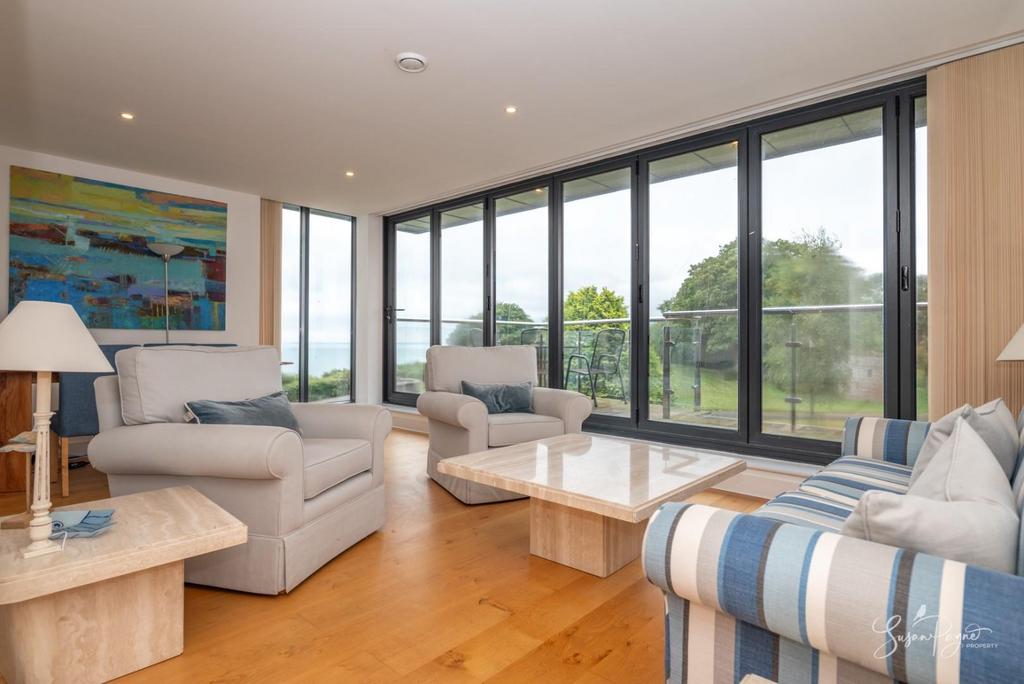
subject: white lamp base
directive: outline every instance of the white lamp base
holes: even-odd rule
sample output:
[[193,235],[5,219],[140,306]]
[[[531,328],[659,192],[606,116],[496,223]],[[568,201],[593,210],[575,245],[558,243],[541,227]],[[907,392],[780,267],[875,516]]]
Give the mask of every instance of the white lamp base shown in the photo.
[[31,511],[32,517],[28,527],[30,542],[22,551],[23,557],[28,558],[45,555],[60,551],[62,547],[49,538],[52,530],[52,520],[49,514],[51,507],[49,466],[50,462],[49,447],[50,418],[53,414],[50,409],[52,378],[52,373],[48,371],[37,372],[35,424],[36,440],[36,453]]

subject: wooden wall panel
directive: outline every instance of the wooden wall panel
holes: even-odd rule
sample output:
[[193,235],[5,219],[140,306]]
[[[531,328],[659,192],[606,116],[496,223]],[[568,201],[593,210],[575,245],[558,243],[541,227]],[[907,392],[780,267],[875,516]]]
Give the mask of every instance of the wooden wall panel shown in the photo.
[[929,353],[929,412],[932,420],[965,403],[977,404],[1002,396],[1015,412],[1024,405],[1024,362],[996,363],[995,358],[1024,321],[1024,44],[943,65],[928,73]]
[[280,347],[281,337],[281,304],[280,297],[282,273],[281,255],[282,249],[282,202],[261,199],[260,297],[259,344]]

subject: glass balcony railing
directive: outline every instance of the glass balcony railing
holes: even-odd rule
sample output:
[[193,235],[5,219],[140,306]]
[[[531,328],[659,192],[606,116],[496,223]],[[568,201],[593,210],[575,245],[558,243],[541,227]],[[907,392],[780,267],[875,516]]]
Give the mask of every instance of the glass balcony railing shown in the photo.
[[[884,352],[882,335],[862,332],[882,329],[880,325],[863,325],[863,316],[882,317],[882,304],[844,304],[813,306],[765,307],[762,311],[762,431],[834,441],[840,439],[845,418],[852,415],[883,416],[884,378]],[[649,370],[641,375],[648,383],[650,420],[733,429],[738,425],[738,308],[662,312],[648,320]],[[594,396],[603,413],[629,415],[630,318],[564,321],[562,385],[589,394],[588,379],[571,371],[586,364],[608,370],[595,383]],[[547,386],[549,331],[546,322],[496,320],[499,344],[530,344],[538,349],[539,384]],[[425,352],[429,344],[429,318],[398,318],[422,331],[422,340],[403,339],[398,382],[412,391],[421,391]],[[483,329],[480,319],[445,319],[445,325],[475,332]],[[919,386],[924,388],[927,369],[919,359]],[[927,301],[917,304],[919,320],[927,315]]]

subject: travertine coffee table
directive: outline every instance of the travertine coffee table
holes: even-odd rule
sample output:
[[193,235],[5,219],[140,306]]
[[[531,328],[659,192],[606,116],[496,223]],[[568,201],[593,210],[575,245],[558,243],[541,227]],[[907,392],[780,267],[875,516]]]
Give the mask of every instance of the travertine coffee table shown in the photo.
[[586,434],[571,434],[445,459],[438,464],[439,472],[530,496],[530,553],[604,578],[639,556],[647,520],[662,503],[685,499],[746,469],[746,461],[713,452]]
[[247,527],[190,486],[182,486],[139,493],[64,507],[77,510],[115,508],[113,528],[94,538],[68,539],[63,552],[25,559],[19,550],[28,543],[28,530],[0,531],[0,672],[9,684],[40,681],[67,682],[95,682],[109,680],[177,655],[183,651],[184,559],[247,542]]

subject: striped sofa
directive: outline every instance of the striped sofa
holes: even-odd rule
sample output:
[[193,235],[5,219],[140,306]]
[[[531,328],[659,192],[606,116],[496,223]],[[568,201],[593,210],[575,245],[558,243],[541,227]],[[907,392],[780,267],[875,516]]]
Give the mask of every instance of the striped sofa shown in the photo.
[[[930,424],[921,422],[864,418],[848,420],[840,458],[793,491],[779,495],[752,515],[700,505],[668,503],[651,518],[645,538],[643,558],[647,578],[665,592],[665,677],[668,682],[738,682],[749,673],[782,683],[885,682],[1024,682],[1024,578],[837,534],[863,492],[875,489],[906,493],[911,469]],[[1024,468],[1019,467],[1013,485],[1019,503],[1024,489]]]

